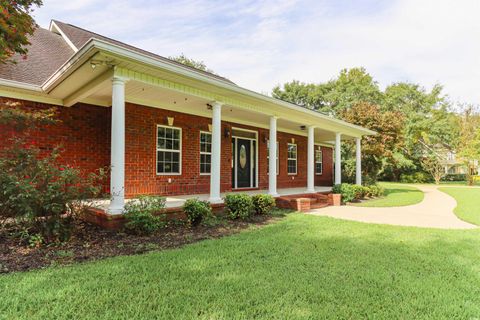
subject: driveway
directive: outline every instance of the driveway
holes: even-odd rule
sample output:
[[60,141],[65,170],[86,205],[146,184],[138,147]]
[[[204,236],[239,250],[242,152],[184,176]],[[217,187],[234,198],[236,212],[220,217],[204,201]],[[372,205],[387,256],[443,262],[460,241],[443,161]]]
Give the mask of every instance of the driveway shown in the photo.
[[456,200],[450,196],[438,190],[438,186],[425,185],[423,186],[416,185],[414,186],[424,192],[424,200],[420,203],[411,206],[395,207],[386,207],[380,208],[376,207],[332,206],[324,208],[311,210],[308,214],[318,215],[370,223],[423,227],[449,229],[472,229],[478,227],[469,223],[463,221],[457,218],[453,211],[456,206]]

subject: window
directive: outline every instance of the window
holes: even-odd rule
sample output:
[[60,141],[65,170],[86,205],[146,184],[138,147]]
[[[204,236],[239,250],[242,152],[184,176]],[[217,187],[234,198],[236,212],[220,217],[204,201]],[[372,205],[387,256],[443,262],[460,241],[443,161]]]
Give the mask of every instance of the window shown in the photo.
[[289,174],[297,174],[297,145],[295,144],[289,143],[288,146],[287,168],[288,175]]
[[181,174],[181,129],[172,127],[157,126],[157,174]]
[[[277,140],[276,145],[277,145],[276,152],[276,173],[278,176],[279,172],[279,144]],[[269,174],[269,149],[270,143],[268,140],[267,145],[267,174]]]
[[323,156],[322,151],[319,146],[319,149],[315,150],[315,172],[317,175],[321,175],[323,171]]
[[212,137],[211,133],[204,132],[200,132],[200,174],[210,174],[211,170],[211,141]]

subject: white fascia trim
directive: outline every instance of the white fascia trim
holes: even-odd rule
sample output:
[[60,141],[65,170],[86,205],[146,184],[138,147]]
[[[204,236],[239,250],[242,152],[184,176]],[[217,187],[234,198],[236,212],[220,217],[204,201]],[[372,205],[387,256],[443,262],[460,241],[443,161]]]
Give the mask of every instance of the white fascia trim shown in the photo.
[[42,90],[40,86],[33,85],[21,82],[10,80],[4,79],[0,79],[0,86],[10,87],[13,88],[27,90],[39,92],[42,92]]
[[71,48],[74,52],[78,52],[79,49],[76,47],[61,29],[62,28],[59,28],[57,24],[52,20],[50,23],[49,31],[50,29],[50,31],[55,33],[56,30],[62,37],[65,41]]
[[376,132],[323,114],[318,112],[280,100],[231,84],[215,79],[181,66],[154,58],[142,53],[140,53],[106,41],[92,38],[52,76],[41,86],[46,91],[76,62],[90,49],[94,47],[100,50],[104,50],[117,55],[159,68],[197,80],[244,95],[252,97],[284,107],[293,110],[308,114],[314,117],[333,122],[341,126],[345,126],[358,132],[358,136],[367,135],[375,135]]

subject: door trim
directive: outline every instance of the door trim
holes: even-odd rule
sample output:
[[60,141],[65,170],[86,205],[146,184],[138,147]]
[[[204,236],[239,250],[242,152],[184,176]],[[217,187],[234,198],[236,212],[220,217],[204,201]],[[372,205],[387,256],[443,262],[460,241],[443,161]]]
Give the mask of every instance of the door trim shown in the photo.
[[[255,133],[255,138],[251,138],[232,135],[232,139],[235,139],[235,154],[233,155],[234,159],[234,165],[235,185],[231,187],[235,190],[250,189],[254,189],[258,188],[258,172],[259,174],[258,165],[258,131],[254,130],[245,129],[236,127],[232,127],[232,133],[234,129],[238,131],[242,131]],[[247,140],[253,141],[255,141],[255,158],[254,165],[255,167],[251,166],[251,183],[254,186],[246,187],[238,187],[238,183],[237,170],[238,166],[236,156],[237,158],[238,148],[237,140],[238,138]],[[253,151],[252,153],[253,148],[251,148],[251,157],[253,157]],[[255,169],[255,177],[253,177],[253,169]]]

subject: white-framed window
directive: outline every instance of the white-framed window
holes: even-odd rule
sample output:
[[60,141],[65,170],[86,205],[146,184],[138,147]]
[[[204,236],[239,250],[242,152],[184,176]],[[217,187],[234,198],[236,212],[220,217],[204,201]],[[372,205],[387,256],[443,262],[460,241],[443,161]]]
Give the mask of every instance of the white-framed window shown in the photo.
[[[277,145],[276,152],[276,174],[279,175],[279,143],[277,140],[276,145]],[[267,141],[267,174],[269,174],[269,155],[270,141]]]
[[200,134],[200,174],[205,175],[209,175],[211,172],[211,159],[212,137],[211,133],[201,131]]
[[181,152],[182,148],[182,132],[181,128],[157,125],[157,174],[162,175],[177,175],[181,174],[181,160],[182,156]]
[[321,175],[323,172],[323,155],[322,151],[319,146],[319,149],[315,150],[315,174],[317,175]]
[[287,164],[287,170],[288,174],[293,175],[297,174],[297,145],[292,143],[288,143],[288,147]]

